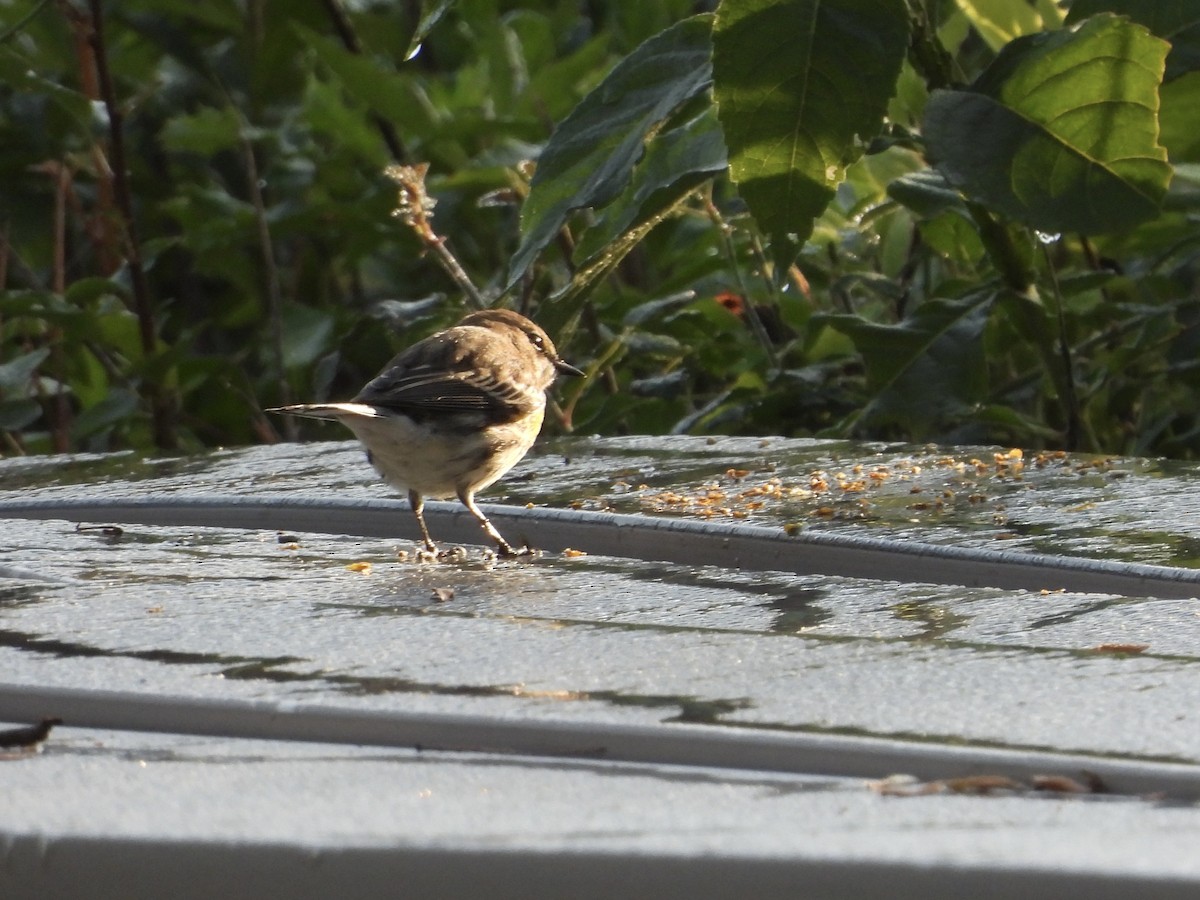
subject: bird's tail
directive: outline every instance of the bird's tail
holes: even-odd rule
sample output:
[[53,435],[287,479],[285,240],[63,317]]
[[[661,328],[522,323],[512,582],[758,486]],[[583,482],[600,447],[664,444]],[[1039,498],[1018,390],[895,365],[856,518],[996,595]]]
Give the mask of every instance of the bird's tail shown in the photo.
[[373,418],[379,415],[373,406],[357,403],[330,403],[328,404],[298,404],[266,409],[266,412],[337,421],[353,418],[368,417]]

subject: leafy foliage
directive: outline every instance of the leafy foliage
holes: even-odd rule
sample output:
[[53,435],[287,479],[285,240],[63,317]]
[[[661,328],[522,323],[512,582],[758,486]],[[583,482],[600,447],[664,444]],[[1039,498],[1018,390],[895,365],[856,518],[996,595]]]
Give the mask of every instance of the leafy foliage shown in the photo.
[[[644,155],[646,140],[675,109],[707,88],[711,80],[711,25],[707,16],[684,20],[645,42],[624,60],[565,118],[540,156],[528,198],[522,208],[523,239],[512,261],[509,284],[516,282],[565,224],[569,213],[582,208],[606,206],[627,184],[633,169]],[[723,159],[710,169],[723,168]],[[671,175],[678,178],[676,166],[672,166]]]
[[1126,228],[1157,216],[1171,173],[1166,151],[1157,144],[1157,93],[1169,44],[1127,21],[1105,14],[1085,21],[1078,29],[1023,37],[1008,44],[968,91],[935,90],[926,107],[923,127],[929,153],[952,183],[1002,213],[1046,232],[1071,231],[1090,234]]
[[828,0],[819,4],[802,0],[745,0],[721,4],[716,23],[713,59],[719,115],[730,147],[730,173],[758,222],[784,253],[791,242],[808,239],[815,219],[829,203],[848,166],[881,128],[884,111],[909,43],[907,13],[902,0],[882,0],[867,5],[856,0]]
[[[268,7],[259,2],[28,0],[0,7],[0,433],[9,451],[202,446],[279,438],[263,406],[351,395],[397,348],[455,320],[471,302],[507,302],[535,315],[591,377],[563,385],[552,426],[599,432],[717,432],[856,435],[923,440],[1008,442],[1186,456],[1200,449],[1200,142],[1200,0],[1160,4],[1075,0],[1065,15],[1052,0],[676,0],[622,5],[490,0],[316,0]],[[426,217],[393,217],[397,189],[382,170],[401,162]]]

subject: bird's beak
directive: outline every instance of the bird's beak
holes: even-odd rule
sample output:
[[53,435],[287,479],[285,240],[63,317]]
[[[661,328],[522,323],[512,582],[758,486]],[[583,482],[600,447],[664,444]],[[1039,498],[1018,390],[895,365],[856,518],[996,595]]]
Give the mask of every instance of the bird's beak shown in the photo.
[[567,375],[577,377],[583,377],[586,373],[580,369],[568,363],[561,359],[556,359],[552,361],[553,365],[558,372]]

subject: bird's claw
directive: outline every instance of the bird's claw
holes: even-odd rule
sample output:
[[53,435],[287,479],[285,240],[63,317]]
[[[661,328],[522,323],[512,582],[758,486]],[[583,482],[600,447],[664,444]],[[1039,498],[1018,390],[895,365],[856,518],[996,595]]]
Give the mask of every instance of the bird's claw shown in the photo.
[[527,544],[518,550],[506,543],[498,546],[497,552],[497,556],[505,559],[530,558],[539,555],[540,551],[532,547]]

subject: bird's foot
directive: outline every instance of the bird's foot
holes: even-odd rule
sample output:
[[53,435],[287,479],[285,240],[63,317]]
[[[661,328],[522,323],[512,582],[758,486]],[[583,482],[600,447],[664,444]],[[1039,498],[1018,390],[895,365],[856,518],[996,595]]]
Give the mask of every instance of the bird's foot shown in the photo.
[[527,544],[520,549],[514,549],[509,543],[505,542],[498,545],[496,553],[498,557],[503,559],[530,558],[540,555],[540,551],[531,547]]
[[466,549],[460,546],[449,548],[442,548],[434,545],[417,548],[412,554],[406,551],[399,551],[398,556],[402,561],[411,558],[419,563],[462,562],[466,560],[468,556]]

